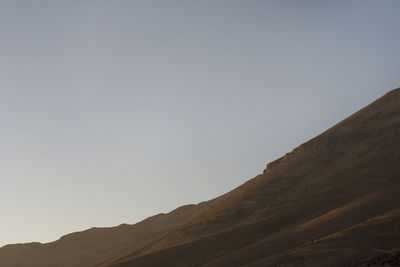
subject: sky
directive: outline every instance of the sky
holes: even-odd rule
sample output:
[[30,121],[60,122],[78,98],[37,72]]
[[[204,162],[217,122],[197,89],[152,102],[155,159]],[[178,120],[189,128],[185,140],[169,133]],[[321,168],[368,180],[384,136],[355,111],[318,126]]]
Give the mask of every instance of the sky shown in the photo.
[[68,233],[94,227],[115,226],[124,223],[132,224],[154,214],[168,212],[181,205],[212,199],[234,188],[262,172],[266,164],[322,132],[387,92],[400,86],[400,19],[400,0],[293,1],[183,0],[108,1],[62,0],[2,0],[0,7],[0,246],[10,243],[53,241]]

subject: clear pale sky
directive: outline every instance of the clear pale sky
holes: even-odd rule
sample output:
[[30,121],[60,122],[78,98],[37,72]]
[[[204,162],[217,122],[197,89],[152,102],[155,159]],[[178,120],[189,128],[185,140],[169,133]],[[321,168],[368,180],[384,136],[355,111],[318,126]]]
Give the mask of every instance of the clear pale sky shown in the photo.
[[261,172],[267,163],[281,156],[392,89],[400,86],[400,0],[290,1],[171,1],[160,0],[130,1],[53,1],[0,1],[0,244],[37,241],[46,242],[55,240],[64,234],[97,226],[113,226],[123,223],[134,223],[154,214],[169,211],[181,205],[210,199],[230,190]]

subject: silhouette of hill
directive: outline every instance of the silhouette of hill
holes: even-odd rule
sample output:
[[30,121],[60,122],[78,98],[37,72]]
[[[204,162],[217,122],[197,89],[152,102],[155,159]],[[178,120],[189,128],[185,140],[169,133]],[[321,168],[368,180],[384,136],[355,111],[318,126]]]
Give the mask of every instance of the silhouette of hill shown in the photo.
[[178,227],[189,220],[204,208],[207,205],[205,204],[183,206],[167,214],[160,214],[146,219],[134,225],[123,224],[117,227],[101,228],[92,228],[87,230],[66,235],[54,242],[44,244],[36,243],[6,245],[0,249],[0,266],[88,266],[119,255],[131,249],[139,247],[156,238]]
[[0,249],[0,266],[224,266],[378,266],[382,264],[396,264],[400,245],[400,89],[395,89],[361,110],[277,160],[268,164],[264,172],[221,197],[195,205],[184,206],[170,213],[152,217],[134,225],[122,225],[117,227],[93,229],[68,235],[53,243],[9,245]]

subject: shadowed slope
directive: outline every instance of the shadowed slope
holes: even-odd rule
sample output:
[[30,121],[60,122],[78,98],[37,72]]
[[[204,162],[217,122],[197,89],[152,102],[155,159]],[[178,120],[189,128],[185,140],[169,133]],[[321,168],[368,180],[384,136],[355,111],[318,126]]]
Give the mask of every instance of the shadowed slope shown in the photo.
[[[112,228],[98,228],[68,235],[55,242],[44,244],[9,245],[0,249],[0,266],[205,266],[261,266],[279,264],[299,264],[312,265],[320,260],[327,265],[350,263],[353,259],[362,262],[366,254],[381,250],[390,251],[397,249],[398,234],[388,239],[388,233],[392,233],[399,225],[398,217],[385,215],[395,214],[400,207],[400,134],[400,89],[396,89],[318,136],[303,144],[281,158],[269,164],[263,173],[221,197],[195,205],[184,206],[168,214],[154,216],[135,225],[123,225]],[[377,237],[368,238],[373,231]],[[374,220],[382,223],[367,224]],[[314,263],[306,257],[317,259]],[[380,238],[382,242],[373,242]],[[353,234],[352,229],[359,229]]]
[[375,266],[370,260],[376,258],[381,258],[385,255],[396,255],[396,251],[400,251],[400,209],[396,209],[366,220],[360,223],[316,240],[311,241],[281,253],[254,262],[245,266],[275,266],[273,265],[286,266],[300,265],[307,266],[360,266],[364,262],[369,262],[369,266]]
[[250,264],[259,260],[290,249],[299,245],[331,234],[360,223],[367,219],[400,207],[400,197],[398,193],[400,186],[400,89],[396,89],[315,138],[305,143],[283,157],[269,164],[262,174],[222,197],[211,207],[176,231],[170,233],[150,245],[134,251],[110,263],[115,266],[234,266]]
[[189,205],[181,207],[167,214],[160,214],[146,219],[134,225],[123,224],[117,227],[103,228],[92,228],[88,230],[74,233],[66,235],[54,242],[43,244],[37,243],[19,244],[3,246],[0,250],[0,266],[88,266],[119,255],[131,249],[142,246],[147,243],[178,227],[191,218],[207,206],[206,202],[196,205]]

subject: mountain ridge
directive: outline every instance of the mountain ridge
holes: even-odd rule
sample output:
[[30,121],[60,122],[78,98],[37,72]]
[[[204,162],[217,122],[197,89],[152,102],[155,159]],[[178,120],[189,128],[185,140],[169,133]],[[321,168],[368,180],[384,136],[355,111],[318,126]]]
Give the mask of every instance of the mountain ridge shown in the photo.
[[[395,89],[363,109],[314,138],[272,163],[268,164],[263,176],[258,176],[247,183],[254,183],[246,187],[252,188],[269,187],[264,193],[269,193],[272,201],[276,201],[275,205],[280,204],[278,194],[289,187],[283,182],[289,179],[281,179],[290,177],[291,188],[301,184],[302,175],[312,176],[316,174],[320,177],[322,172],[327,172],[331,176],[344,175],[348,176],[360,171],[368,171],[368,164],[374,161],[373,154],[367,152],[375,147],[374,141],[381,145],[386,143],[385,137],[392,134],[398,135],[399,128],[400,89]],[[333,189],[326,186],[321,188],[322,183],[328,182],[324,180],[313,179],[314,187],[318,187],[323,194]],[[395,150],[388,148],[379,152],[386,155],[388,151],[397,159],[399,155],[398,145]],[[151,254],[156,251],[165,251],[169,248],[165,245],[150,251],[149,255],[156,256]],[[296,190],[292,190],[294,194],[285,198],[286,202],[299,200],[294,197]],[[362,160],[355,170],[351,170],[352,161],[360,161],[360,156]],[[143,254],[134,255],[139,263],[147,265],[149,263],[139,261],[140,257],[144,258],[147,255]],[[183,262],[181,266],[197,266],[198,262],[192,263]],[[385,168],[385,163],[379,163],[375,171]],[[268,215],[268,207],[266,211],[257,210],[257,214]],[[315,193],[306,195],[307,191],[302,190],[301,194],[315,198]],[[382,118],[386,119],[381,127],[374,128],[378,122],[382,122]],[[364,193],[368,194],[369,187],[365,192],[355,192],[360,195]],[[175,246],[180,243],[175,241],[170,247]],[[397,167],[390,163],[388,168]],[[271,183],[279,184],[273,188]],[[382,104],[386,114],[382,113]],[[115,264],[115,266],[124,266],[121,260],[121,265]],[[250,209],[247,205],[242,210]],[[348,149],[352,145],[355,149]],[[341,188],[338,193],[345,190]],[[251,199],[246,201],[251,204]],[[235,210],[240,212],[240,207]],[[311,184],[309,179],[307,186]],[[222,266],[221,262],[216,266]],[[333,188],[338,185],[332,184]],[[348,198],[352,197],[350,192]],[[240,217],[239,222],[244,219]],[[337,168],[338,164],[342,168]],[[349,183],[345,179],[344,183]],[[329,206],[329,201],[325,204]],[[359,146],[362,142],[363,146]]]
[[[369,105],[267,165],[263,173],[221,196],[201,203],[182,206],[168,213],[153,216],[134,225],[123,225],[113,228],[93,228],[82,232],[69,234],[50,244],[26,244],[16,247],[8,246],[0,248],[0,266],[15,266],[20,263],[24,266],[231,266],[260,266],[281,264],[282,266],[294,264],[306,265],[316,263],[312,260],[316,257],[326,266],[365,261],[368,249],[373,251],[373,243],[363,237],[353,237],[352,247],[344,249],[340,244],[349,244],[339,238],[329,245],[339,256],[331,255],[328,248],[317,246],[323,238],[353,227],[360,229],[366,233],[373,230],[358,225],[400,208],[400,197],[397,192],[400,187],[400,111],[400,87],[389,92]],[[390,227],[400,227],[395,215],[377,227],[384,233]],[[390,251],[397,248],[390,239],[377,250]],[[357,247],[357,239],[369,249]],[[393,235],[400,240],[400,230]],[[25,255],[21,261],[21,252]]]

